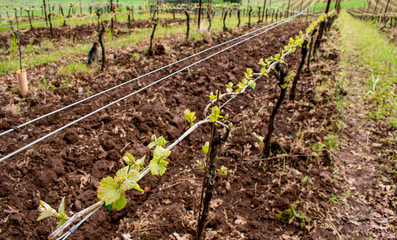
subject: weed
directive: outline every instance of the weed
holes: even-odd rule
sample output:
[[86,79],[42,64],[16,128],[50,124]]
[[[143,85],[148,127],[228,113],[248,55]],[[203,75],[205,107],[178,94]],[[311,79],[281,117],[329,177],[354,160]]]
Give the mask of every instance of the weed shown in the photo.
[[86,64],[82,63],[73,62],[73,63],[66,65],[62,66],[59,68],[57,73],[60,74],[70,76],[77,73],[81,73],[85,74],[91,71],[89,67]]
[[276,217],[280,222],[291,224],[295,219],[298,220],[299,223],[301,227],[304,227],[308,221],[308,220],[305,215],[305,212],[301,211],[303,212],[298,213],[298,210],[302,210],[304,208],[302,207],[298,207],[298,202],[294,204],[293,204],[287,209],[276,215]]
[[228,169],[228,168],[222,165],[220,169],[217,169],[217,172],[219,172],[221,176],[226,176],[229,174],[227,173],[232,173],[233,171]]
[[52,82],[48,82],[45,76],[44,76],[42,80],[38,83],[38,88],[42,89],[46,89],[50,91],[50,92],[54,92],[55,88],[54,84]]
[[86,92],[88,96],[92,95],[94,93],[91,89],[87,88],[86,87]]

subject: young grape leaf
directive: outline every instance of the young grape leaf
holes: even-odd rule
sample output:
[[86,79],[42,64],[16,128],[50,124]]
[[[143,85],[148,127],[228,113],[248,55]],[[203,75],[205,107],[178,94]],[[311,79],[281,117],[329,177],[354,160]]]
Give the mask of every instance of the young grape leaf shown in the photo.
[[153,153],[153,158],[160,158],[164,159],[170,156],[171,152],[169,149],[166,149],[160,146],[156,146],[156,147]]
[[122,182],[120,186],[120,189],[123,191],[129,190],[134,188],[137,184],[138,179],[139,181],[140,174],[138,171],[131,169],[127,174],[128,168],[129,167],[126,167],[121,169],[117,172],[116,176],[117,178],[119,173],[121,170],[124,171],[120,173],[121,175],[119,176],[124,177],[125,177],[125,181]]
[[155,159],[155,158],[151,160],[149,165],[152,175],[161,175],[161,176],[165,173],[166,169],[166,167],[168,164],[168,162],[160,158]]
[[202,147],[203,152],[207,154],[209,150],[209,142],[207,141]]
[[144,165],[146,156],[143,156],[143,157],[137,160],[135,164],[141,166],[143,166]]
[[131,154],[127,152],[126,152],[124,156],[123,157],[124,162],[128,165],[132,165],[135,164],[135,157]]
[[124,195],[122,196],[113,203],[112,206],[114,208],[118,211],[122,209],[126,206],[127,202],[127,200]]
[[51,207],[50,205],[45,202],[41,200],[40,199],[40,204],[38,208],[40,212],[41,212],[39,217],[38,217],[37,221],[39,221],[43,219],[48,217],[55,216],[57,214],[56,210]]
[[144,190],[138,185],[140,184],[136,184],[134,187],[135,190],[142,192],[144,192]]
[[58,210],[59,217],[62,218],[68,219],[69,217],[66,215],[65,210],[65,197],[63,197],[61,201],[61,203]]
[[194,120],[196,119],[195,112],[191,112],[189,109],[185,109],[184,113],[185,117],[190,124],[193,125],[194,125]]
[[234,83],[230,82],[224,86],[226,86],[226,91],[229,93],[233,92],[233,84]]
[[63,225],[68,219],[62,218],[61,218],[57,226],[57,229]]
[[119,189],[120,184],[116,182],[112,178],[108,176],[109,177],[104,178],[100,181],[100,185],[97,190],[97,195],[100,200],[105,202],[106,205],[112,204],[114,202],[118,199],[119,199],[123,192],[121,189]]
[[209,115],[209,119],[211,122],[215,122],[219,119],[217,118],[224,118],[220,115],[220,111],[219,107],[215,106],[213,107],[212,108],[212,112],[210,116]]

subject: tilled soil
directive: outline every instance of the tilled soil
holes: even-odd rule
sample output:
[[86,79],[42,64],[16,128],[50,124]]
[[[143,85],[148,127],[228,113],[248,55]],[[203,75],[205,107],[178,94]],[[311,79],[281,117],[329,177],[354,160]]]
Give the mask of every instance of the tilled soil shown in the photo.
[[[50,39],[54,42],[61,39],[67,39],[74,42],[78,42],[92,40],[96,40],[98,36],[95,36],[97,29],[97,24],[95,21],[93,24],[69,25],[57,27],[53,27],[53,34],[52,36],[49,27],[39,27],[20,31],[21,45],[39,45],[46,39]],[[149,20],[137,20],[129,22],[115,22],[115,30],[112,36],[116,37],[131,33],[135,28],[150,28],[153,23]],[[0,48],[8,49],[11,45],[11,38],[14,34],[10,31],[0,34]],[[175,24],[183,24],[187,19],[160,19],[158,22],[164,26],[169,26]],[[105,26],[110,24],[109,21],[104,21]]]
[[[204,119],[203,110],[209,101],[208,94],[218,89],[224,92],[225,84],[232,82],[236,85],[242,78],[246,68],[253,68],[255,72],[259,72],[258,59],[275,55],[294,35],[307,27],[309,23],[293,22],[281,26],[174,76],[150,88],[80,122],[1,163],[0,177],[1,239],[45,239],[56,227],[55,219],[46,219],[37,223],[39,199],[43,200],[57,208],[61,199],[65,195],[67,211],[77,212],[97,201],[96,188],[100,179],[108,175],[112,176],[123,165],[120,158],[127,151],[138,157],[149,156],[149,150],[146,146],[150,143],[152,134],[163,135],[168,141],[173,142],[188,129],[189,125],[182,114],[186,108],[196,112],[198,119]],[[323,70],[323,64],[313,64],[312,69],[321,75],[305,73],[299,86],[298,99],[296,103],[285,101],[276,119],[274,135],[273,152],[284,156],[264,160],[261,156],[261,146],[253,134],[266,136],[268,119],[279,93],[274,77],[261,80],[254,91],[249,91],[228,104],[223,113],[229,115],[229,119],[225,121],[233,124],[231,135],[219,152],[218,166],[224,165],[233,171],[225,177],[218,175],[216,189],[206,234],[207,239],[223,238],[230,239],[269,239],[295,237],[309,239],[331,235],[328,229],[322,229],[318,225],[328,208],[327,201],[335,192],[332,179],[332,159],[326,150],[321,157],[312,157],[310,149],[304,147],[309,143],[321,141],[324,134],[320,129],[333,124],[328,118],[336,111],[334,105],[327,102],[332,97],[324,93],[319,100],[316,96],[315,83],[329,78],[329,70]],[[176,239],[180,236],[194,235],[202,180],[202,173],[195,162],[204,158],[201,147],[209,138],[209,125],[197,130],[173,149],[167,171],[163,176],[147,176],[140,181],[140,186],[145,189],[145,193],[131,191],[126,194],[128,201],[126,208],[120,211],[101,209],[77,230],[69,239],[102,239],[121,238],[122,234],[133,239]],[[27,99],[21,99],[13,93],[12,76],[2,78],[0,125],[2,131],[88,96],[88,88],[94,92],[98,92],[228,39],[237,35],[233,33],[207,37],[200,41],[188,44],[175,39],[167,43],[166,51],[149,58],[142,51],[132,48],[110,52],[107,71],[67,76],[56,74],[58,66],[65,62],[39,67],[32,71],[33,90]],[[138,81],[20,129],[0,138],[0,154],[3,156],[90,112],[197,60],[196,58]],[[276,220],[276,215],[292,206],[300,214],[304,213],[305,218],[294,218],[290,225]],[[295,53],[286,59],[290,69],[296,69],[300,55]],[[44,77],[54,84],[53,88],[38,87],[38,82]],[[65,86],[64,80],[73,80],[73,84]],[[132,54],[139,55],[139,59],[131,58]],[[305,176],[310,176],[308,180],[302,181]]]

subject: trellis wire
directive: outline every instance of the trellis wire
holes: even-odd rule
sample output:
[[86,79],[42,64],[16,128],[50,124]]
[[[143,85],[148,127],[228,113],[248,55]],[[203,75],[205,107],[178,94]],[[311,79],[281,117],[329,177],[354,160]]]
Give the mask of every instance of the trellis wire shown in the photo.
[[165,66],[157,69],[145,74],[113,87],[103,91],[81,100],[71,104],[64,107],[43,115],[27,122],[19,125],[15,127],[0,133],[0,137],[15,130],[35,122],[49,116],[62,111],[96,97],[123,86],[133,82],[147,76],[160,71],[174,65],[182,62],[189,59],[197,56],[208,51],[224,45],[239,39],[256,32],[266,29],[288,19],[287,18],[268,25],[262,28],[260,28],[240,36],[222,43],[204,50],[202,51],[187,57]]
[[[198,126],[204,123],[208,122],[208,116],[207,118],[199,122],[198,122],[192,126],[181,136],[177,139],[175,142],[166,148],[170,150],[178,144],[185,138],[198,128]],[[58,238],[58,240],[64,240],[95,212],[96,211],[101,207],[99,207],[92,212],[91,212],[83,219],[77,224],[72,227],[63,238]],[[222,104],[220,108],[222,108],[230,102],[236,97],[245,91],[249,86],[247,84],[240,92],[240,94],[234,95],[228,100],[223,104]],[[150,170],[151,169],[147,166],[140,172],[140,176],[138,180],[138,181],[144,177]],[[287,53],[283,54],[277,62],[273,62],[267,69],[269,71],[271,70],[273,66],[291,52],[291,50],[290,49]],[[263,76],[259,75],[256,79],[252,80],[255,82],[261,77]],[[226,127],[227,127],[224,123],[216,121]],[[306,11],[311,5],[305,9],[301,12]],[[300,14],[295,15],[299,17]]]

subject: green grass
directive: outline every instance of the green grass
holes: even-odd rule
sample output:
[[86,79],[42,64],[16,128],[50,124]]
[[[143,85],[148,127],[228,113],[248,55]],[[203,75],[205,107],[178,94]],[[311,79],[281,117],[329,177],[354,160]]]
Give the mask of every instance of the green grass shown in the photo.
[[[356,71],[360,76],[353,76],[354,78],[361,78],[362,80],[354,85],[362,94],[371,107],[371,113],[366,117],[376,120],[384,120],[395,127],[397,127],[397,97],[396,93],[397,89],[397,57],[396,53],[397,49],[395,45],[389,42],[386,36],[378,31],[376,26],[353,18],[343,11],[339,18],[340,24],[340,30],[342,41],[343,60],[342,64],[345,69],[360,68]],[[350,73],[345,73],[340,77],[346,77]]]

